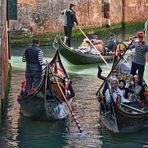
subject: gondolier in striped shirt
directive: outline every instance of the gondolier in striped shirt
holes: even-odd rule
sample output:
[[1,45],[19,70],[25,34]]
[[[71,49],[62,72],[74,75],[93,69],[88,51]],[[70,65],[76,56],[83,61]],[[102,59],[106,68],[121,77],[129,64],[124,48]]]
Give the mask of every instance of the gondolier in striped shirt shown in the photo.
[[39,41],[37,39],[33,39],[32,44],[32,46],[25,49],[24,54],[22,60],[24,62],[26,62],[26,70],[25,74],[26,82],[26,90],[29,90],[33,88],[36,88],[39,84],[41,80],[42,70],[42,65],[44,65],[43,58],[43,53],[42,49],[39,48]]
[[144,41],[144,33],[142,32],[138,32],[137,35],[139,40],[137,43],[136,41],[134,45],[135,47],[135,55],[132,62],[131,73],[133,75],[135,75],[138,69],[138,73],[141,77],[143,79],[144,70],[145,70],[146,57],[146,53],[148,50],[148,46]]
[[78,26],[78,21],[76,17],[75,12],[72,8],[75,6],[74,4],[70,3],[70,5],[68,9],[64,9],[61,13],[63,16],[64,14],[64,33],[65,35],[64,40],[65,44],[69,46],[70,48],[71,46],[71,39],[72,29],[74,26],[74,24],[77,24]]

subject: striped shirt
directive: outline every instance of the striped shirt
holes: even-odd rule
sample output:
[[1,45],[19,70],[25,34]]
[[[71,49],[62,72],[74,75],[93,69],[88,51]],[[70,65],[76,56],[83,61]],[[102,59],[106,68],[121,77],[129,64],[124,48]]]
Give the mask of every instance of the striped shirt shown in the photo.
[[[39,64],[42,65],[44,64],[43,57],[43,53],[41,49],[38,54],[38,56]],[[22,59],[22,62],[26,62],[26,60],[25,51]]]
[[139,42],[135,44],[135,55],[133,61],[134,63],[142,65],[145,65],[146,59],[145,60],[146,53],[148,50],[148,45],[144,44],[146,43],[141,43]]

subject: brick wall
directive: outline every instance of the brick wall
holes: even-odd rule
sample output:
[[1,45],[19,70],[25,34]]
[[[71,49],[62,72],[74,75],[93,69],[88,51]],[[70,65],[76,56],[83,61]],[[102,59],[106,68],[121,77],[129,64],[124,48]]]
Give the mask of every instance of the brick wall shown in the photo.
[[[110,3],[109,14],[111,24],[118,23],[124,20],[125,22],[132,21],[143,20],[147,19],[148,13],[148,1],[146,0],[75,0],[71,1],[77,5],[75,8],[76,13],[79,23],[80,27],[93,27],[102,26],[102,24],[106,24],[108,23],[108,19],[104,18],[104,4],[105,2]],[[45,33],[61,31],[63,30],[62,24],[63,20],[62,16],[60,14],[61,10],[65,9],[68,5],[69,1],[65,0],[28,0],[26,1],[22,0],[18,0],[18,20],[16,21],[12,21],[10,27],[11,25],[11,30],[15,31],[13,32],[32,34]],[[125,9],[123,9],[123,1],[125,4]]]
[[124,5],[126,5],[125,10],[125,19],[126,23],[128,21],[139,20],[143,19],[147,19],[148,13],[148,1],[146,0],[126,0],[126,4]]

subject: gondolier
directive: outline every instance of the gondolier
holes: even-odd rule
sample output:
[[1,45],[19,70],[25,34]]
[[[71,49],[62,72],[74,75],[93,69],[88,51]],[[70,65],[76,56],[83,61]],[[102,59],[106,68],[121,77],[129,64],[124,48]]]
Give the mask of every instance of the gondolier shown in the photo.
[[135,55],[132,62],[131,73],[133,75],[135,75],[137,70],[138,70],[138,73],[141,77],[142,79],[143,77],[145,67],[146,57],[146,53],[148,50],[148,46],[144,41],[144,33],[142,32],[138,32],[137,35],[139,40],[137,43],[136,41],[134,45],[135,47]]
[[25,75],[26,79],[26,90],[29,90],[33,88],[36,88],[39,84],[41,80],[42,69],[42,65],[44,65],[43,58],[43,54],[42,49],[39,48],[39,41],[37,39],[33,39],[32,44],[32,46],[28,48],[25,49],[24,54],[22,60],[24,62],[26,62],[26,71]]
[[[81,52],[79,49],[80,45],[79,47],[74,49],[73,47],[73,49],[65,45],[61,38],[60,34],[57,34],[57,35],[53,43],[53,47],[56,49],[59,48],[60,54],[67,60],[73,64],[77,65],[88,64],[100,63],[104,62],[100,56],[96,54],[93,54],[89,52],[85,53]],[[107,62],[111,62],[113,60],[113,56],[111,55],[103,55],[103,60],[104,58]],[[59,44],[56,43],[58,42]]]
[[64,40],[65,44],[69,46],[70,48],[71,46],[71,39],[72,29],[74,26],[74,24],[77,24],[78,26],[78,21],[75,14],[75,12],[72,8],[76,5],[70,3],[69,8],[68,9],[64,9],[61,13],[62,13],[63,16],[64,14],[64,30],[65,36]]
[[[114,60],[114,62],[118,62],[117,64],[113,63],[114,66],[107,77],[107,78],[101,75],[101,71],[102,72],[100,67],[98,67],[98,78],[99,78],[105,81],[96,94],[100,103],[100,117],[102,125],[106,127],[109,131],[116,133],[129,133],[138,131],[148,126],[148,114],[147,101],[146,103],[144,98],[148,96],[141,96],[141,100],[135,101],[137,100],[129,100],[123,99],[123,90],[121,95],[121,86],[119,92],[118,79],[121,83],[121,81],[125,80],[126,84],[128,84],[128,81],[133,79],[130,74],[125,73],[118,73],[116,77],[112,74],[115,68],[117,70],[120,64],[118,61]],[[125,74],[126,74],[126,78],[120,76],[123,74],[125,77]],[[133,89],[132,91],[133,95],[136,95],[136,92],[133,92]],[[127,47],[125,51],[127,51],[127,50],[130,46]],[[138,98],[141,95],[137,95]],[[147,85],[146,87],[145,91],[147,89]],[[121,98],[121,102],[119,102],[120,100]],[[121,59],[122,58],[118,59],[121,60]]]
[[106,54],[114,54],[115,53],[115,49],[119,42],[118,41],[115,36],[115,33],[111,32],[110,35],[110,40],[108,42],[107,46],[105,46],[105,50]]
[[[74,99],[75,93],[71,83],[68,83],[67,87],[66,89],[65,87],[66,91],[62,89],[60,84],[63,82],[63,84],[67,83],[65,80],[69,82],[70,82],[69,76],[68,75],[61,61],[60,56],[58,50],[57,50],[54,56],[50,62],[46,64],[45,68],[43,68],[42,73],[42,78],[40,83],[38,87],[35,91],[31,93],[23,94],[19,95],[18,100],[19,103],[21,108],[21,111],[25,117],[26,117],[37,120],[47,120],[47,121],[64,119],[64,118],[68,116],[70,112],[72,112],[71,108],[71,104],[73,97]],[[64,79],[60,76],[62,72]],[[57,69],[57,68],[60,69],[60,74]]]

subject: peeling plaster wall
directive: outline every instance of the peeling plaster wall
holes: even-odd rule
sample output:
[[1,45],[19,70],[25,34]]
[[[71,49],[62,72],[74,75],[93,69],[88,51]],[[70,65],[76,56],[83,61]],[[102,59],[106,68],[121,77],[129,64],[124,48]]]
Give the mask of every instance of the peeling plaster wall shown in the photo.
[[104,2],[110,2],[110,10],[109,14],[111,22],[111,24],[118,23],[122,21],[123,17],[123,1],[125,2],[125,14],[124,12],[125,17],[124,17],[126,22],[129,21],[135,21],[141,19],[146,19],[148,15],[148,2],[147,0],[75,0],[68,2],[70,1],[64,0],[25,0],[27,1],[22,0],[18,0],[18,20],[16,21],[11,21],[10,26],[11,30],[12,30],[19,34],[20,33],[34,34],[54,32],[63,31],[62,22],[63,24],[63,18],[60,14],[60,13],[63,9],[67,8],[70,2],[75,3],[76,5],[75,9],[77,18],[78,18],[79,24],[81,27],[93,27],[102,26],[102,24],[107,24],[108,19],[104,18],[103,6]]
[[126,22],[130,21],[139,20],[143,19],[143,20],[147,19],[148,13],[148,0],[126,0],[125,5],[126,5],[125,10],[125,20]]

